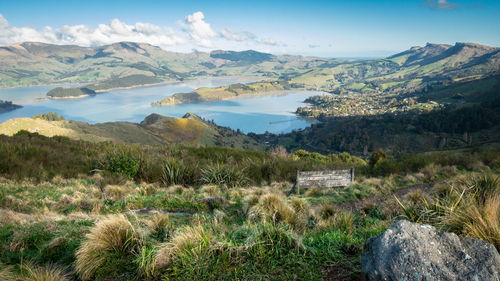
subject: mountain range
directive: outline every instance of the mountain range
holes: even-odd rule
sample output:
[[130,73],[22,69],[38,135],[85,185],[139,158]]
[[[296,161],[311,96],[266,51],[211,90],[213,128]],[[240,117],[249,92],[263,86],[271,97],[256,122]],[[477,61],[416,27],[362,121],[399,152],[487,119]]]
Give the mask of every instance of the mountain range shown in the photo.
[[157,47],[143,43],[123,42],[97,47],[64,46],[32,42],[0,46],[0,87],[9,87],[56,84],[92,84],[90,89],[104,91],[111,88],[136,86],[204,77],[225,76],[248,76],[271,80],[284,80],[301,85],[308,89],[318,89],[331,92],[360,92],[364,93],[384,91],[417,90],[431,84],[467,79],[476,79],[500,71],[500,49],[473,43],[458,43],[454,45],[436,44],[428,44],[423,47],[415,47],[387,58],[372,60],[347,60],[284,55],[274,55],[250,50],[241,52],[231,51],[222,51],[182,53],[169,52]]

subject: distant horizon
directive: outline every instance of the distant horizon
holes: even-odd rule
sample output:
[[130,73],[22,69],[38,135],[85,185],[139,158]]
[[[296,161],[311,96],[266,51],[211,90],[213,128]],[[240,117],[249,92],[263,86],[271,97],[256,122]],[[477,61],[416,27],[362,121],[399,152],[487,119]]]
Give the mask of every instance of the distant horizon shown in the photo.
[[4,2],[0,8],[0,44],[9,44],[17,42],[32,41],[56,44],[73,44],[81,46],[103,45],[123,41],[143,42],[158,46],[165,50],[186,53],[196,50],[206,52],[217,49],[240,51],[250,49],[268,53],[326,57],[385,57],[407,49],[412,46],[422,46],[429,42],[452,44],[456,42],[473,42],[490,46],[500,46],[500,22],[497,18],[500,13],[500,2],[491,0],[425,0],[399,1],[392,0],[374,1],[363,0],[351,1],[333,1],[313,0],[306,3],[279,0],[271,2],[256,0],[251,3],[224,1],[219,1],[215,3],[197,0],[188,0],[181,3],[173,3],[158,0],[130,1],[122,0],[74,2],[64,3],[54,0],[37,1],[31,0]]
[[49,43],[33,41],[23,41],[7,44],[0,44],[0,47],[26,43],[37,43],[53,45],[64,46],[74,46],[92,48],[96,48],[104,46],[108,46],[114,44],[125,43],[148,44],[155,47],[158,47],[165,51],[169,52],[173,52],[187,54],[198,52],[208,53],[219,50],[224,51],[233,51],[238,52],[251,51],[255,51],[264,53],[268,53],[274,55],[291,55],[309,57],[318,57],[328,59],[358,60],[370,60],[381,59],[386,58],[411,49],[415,47],[424,47],[428,44],[437,44],[453,46],[460,43],[464,43],[477,44],[493,48],[500,48],[499,46],[493,46],[482,44],[475,42],[466,42],[444,43],[427,42],[426,44],[419,46],[410,46],[405,49],[392,52],[385,55],[375,56],[343,56],[327,55],[323,56],[319,55],[295,54],[291,53],[276,53],[264,52],[253,49],[236,50],[226,49],[217,49],[205,51],[201,50],[179,51],[167,50],[159,46],[145,42],[124,41],[120,41],[108,44],[104,44],[92,46],[84,46],[76,44],[63,44]]

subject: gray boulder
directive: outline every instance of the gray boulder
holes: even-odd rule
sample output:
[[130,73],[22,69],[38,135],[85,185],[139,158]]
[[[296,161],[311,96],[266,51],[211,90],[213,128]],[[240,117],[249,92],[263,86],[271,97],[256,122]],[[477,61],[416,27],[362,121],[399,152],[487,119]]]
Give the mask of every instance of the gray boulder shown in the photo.
[[362,270],[367,281],[382,280],[392,280],[396,281],[411,280],[441,280],[500,281],[500,255],[494,246],[482,240],[470,238],[461,238],[453,233],[437,231],[435,227],[402,220],[395,223],[380,236],[369,238],[365,243],[362,258]]

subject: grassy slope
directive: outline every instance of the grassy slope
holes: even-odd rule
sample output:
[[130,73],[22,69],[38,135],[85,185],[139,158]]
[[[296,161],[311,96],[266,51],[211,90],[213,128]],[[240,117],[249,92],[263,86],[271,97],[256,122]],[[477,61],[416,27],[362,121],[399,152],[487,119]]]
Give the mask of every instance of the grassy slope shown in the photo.
[[156,114],[146,118],[141,124],[126,122],[110,122],[91,125],[83,122],[63,120],[61,121],[50,121],[34,118],[18,118],[9,120],[0,125],[0,134],[11,136],[22,130],[38,133],[45,136],[66,136],[71,138],[97,142],[104,141],[111,141],[117,143],[132,143],[152,145],[162,145],[168,143],[178,143],[198,145],[219,145],[250,149],[264,149],[264,147],[251,138],[243,134],[235,132],[229,129],[220,127],[214,124],[210,124],[193,115],[187,115],[191,117],[184,118],[166,117]]
[[[245,176],[255,178],[258,170],[264,175],[281,176],[285,172],[293,174],[298,167],[273,169],[278,163],[301,164],[301,169],[318,169],[305,163],[333,168],[352,164],[346,155],[338,157],[345,159],[333,164],[330,157],[304,152],[277,158],[266,153],[220,148],[165,147],[160,152],[147,147],[124,146],[71,141],[59,138],[49,139],[33,135],[19,135],[11,138],[1,137],[0,175],[15,178],[15,174],[36,170],[54,172],[51,178],[10,180],[0,177],[0,266],[11,266],[15,275],[28,274],[17,267],[29,259],[46,270],[45,266],[56,263],[70,273],[72,280],[83,280],[75,269],[99,265],[90,271],[90,280],[148,279],[153,280],[325,280],[359,280],[362,245],[367,238],[381,233],[396,219],[402,218],[439,225],[449,231],[446,221],[476,205],[486,212],[482,205],[469,201],[455,205],[456,197],[474,201],[474,188],[489,187],[488,196],[500,191],[500,181],[495,176],[499,171],[498,147],[412,155],[395,163],[405,168],[385,176],[380,173],[385,159],[371,167],[358,167],[357,179],[353,186],[328,190],[312,189],[299,195],[286,197],[292,182],[257,183],[229,188],[218,184],[197,186],[166,186],[157,178],[135,178],[135,182],[115,179],[108,172],[104,155],[120,150],[143,158],[141,173],[155,171],[153,162],[168,155],[191,167],[206,168],[218,161],[242,171]],[[484,229],[475,224],[480,218],[491,219],[480,214],[469,221],[479,230],[498,233],[498,221]],[[442,207],[443,212],[430,217],[425,200],[432,200]],[[91,176],[87,163],[104,162],[103,170]],[[167,217],[150,212],[138,213],[132,211],[142,209],[172,211]],[[422,186],[429,186],[425,189],[414,188],[404,196],[398,191],[409,186]],[[342,210],[346,203],[361,203],[350,212]],[[481,238],[469,232],[455,228],[456,234]],[[405,209],[399,206],[392,194],[397,194]],[[94,248],[97,255],[85,258]],[[23,165],[17,171],[11,165]],[[10,163],[9,170],[5,170],[5,163]],[[109,227],[99,231],[103,224]],[[451,205],[456,212],[449,212]],[[86,235],[92,232],[100,235]]]
[[188,93],[178,93],[159,101],[153,103],[153,105],[160,106],[186,103],[211,101],[231,99],[239,96],[252,95],[256,95],[269,92],[289,90],[292,87],[286,82],[275,81],[269,82],[261,81],[263,82],[256,82],[244,84],[233,84],[226,86],[222,86],[214,88],[205,88],[207,87],[200,88]]

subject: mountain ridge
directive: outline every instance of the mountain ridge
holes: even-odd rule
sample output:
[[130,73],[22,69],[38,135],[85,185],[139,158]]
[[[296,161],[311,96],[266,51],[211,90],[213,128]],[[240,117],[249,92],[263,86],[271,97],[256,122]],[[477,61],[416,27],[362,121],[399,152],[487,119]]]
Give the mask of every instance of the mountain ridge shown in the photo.
[[66,120],[50,121],[35,117],[15,118],[0,124],[0,134],[11,136],[23,130],[49,137],[58,136],[65,136],[76,140],[80,139],[95,142],[109,141],[117,143],[131,143],[147,145],[162,145],[175,143],[193,145],[220,146],[230,146],[245,149],[264,149],[262,145],[246,135],[204,120],[196,114],[187,113],[181,118],[164,116],[155,113],[148,115],[141,123],[123,122],[110,122],[91,124],[79,121]]

